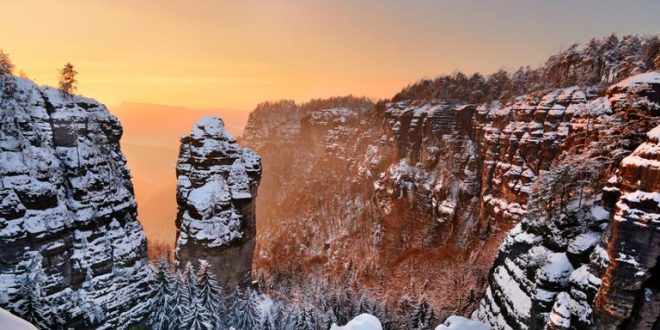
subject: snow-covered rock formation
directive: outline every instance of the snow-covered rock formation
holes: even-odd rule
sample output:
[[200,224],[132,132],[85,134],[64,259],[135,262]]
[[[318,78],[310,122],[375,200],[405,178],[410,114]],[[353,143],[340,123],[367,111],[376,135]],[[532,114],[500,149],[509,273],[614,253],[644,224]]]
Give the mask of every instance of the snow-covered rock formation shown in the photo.
[[91,99],[75,96],[64,96],[56,89],[37,86],[30,81],[14,77],[0,77],[3,92],[0,98],[0,306],[22,315],[37,307],[28,307],[31,298],[41,302],[35,315],[50,328],[122,328],[144,319],[150,293],[147,283],[149,275],[146,265],[146,240],[136,216],[136,206],[129,172],[119,144],[122,129],[117,119],[101,104]]
[[[310,278],[326,280],[336,286],[358,287],[386,301],[424,294],[436,308],[441,319],[451,314],[468,315],[481,304],[477,317],[494,326],[562,327],[567,317],[574,326],[595,324],[586,307],[594,311],[597,286],[607,267],[603,238],[613,215],[616,198],[600,191],[622,162],[644,141],[647,132],[660,123],[655,73],[642,73],[652,68],[638,46],[649,44],[625,37],[619,44],[611,37],[588,46],[583,52],[573,48],[550,58],[544,67],[526,73],[522,71],[511,85],[496,83],[507,79],[503,74],[488,77],[459,75],[421,81],[386,101],[368,105],[349,97],[297,105],[290,102],[262,104],[251,116],[243,140],[263,157],[265,172],[260,189],[260,225],[268,235],[260,238],[254,263],[268,285],[304,283]],[[546,215],[522,223],[528,212]],[[515,87],[499,94],[503,85]],[[560,219],[558,210],[567,215]]]
[[223,120],[213,117],[205,117],[193,126],[191,134],[182,138],[179,156],[176,169],[177,177],[177,193],[178,213],[176,221],[177,231],[176,256],[179,266],[189,262],[196,266],[201,258],[209,262],[211,270],[217,275],[219,284],[226,289],[248,283],[251,279],[252,259],[255,243],[256,230],[255,215],[255,200],[261,172],[260,157],[249,149],[240,147],[234,138],[225,130]]
[[[602,173],[611,177],[600,195],[603,179],[590,176],[591,182],[584,182],[579,194],[575,194],[572,199],[566,194],[567,205],[561,210],[547,210],[547,199],[539,196],[528,202],[526,218],[512,230],[503,245],[490,277],[489,286],[479,308],[472,316],[487,322],[497,329],[567,329],[596,327],[606,329],[651,329],[659,319],[658,288],[652,284],[659,281],[656,265],[660,253],[658,235],[659,198],[658,127],[649,131],[647,142],[638,145],[648,129],[660,123],[660,72],[652,72],[632,77],[611,87],[605,96],[586,103],[581,107],[587,116],[574,115],[569,122],[571,136],[584,130],[583,141],[578,144],[568,139],[568,147],[559,159],[569,166],[566,174],[579,173],[581,162],[592,159],[595,165],[610,164]],[[592,191],[592,199],[582,198],[582,191]],[[558,172],[547,171],[542,176],[560,176]],[[639,145],[630,155],[626,149]],[[541,180],[540,184],[552,184],[552,182]],[[564,194],[560,189],[553,194]],[[630,118],[643,118],[640,122]],[[568,176],[568,180],[581,178]],[[621,161],[615,159],[627,155]]]
[[435,330],[490,330],[489,326],[481,322],[472,320],[462,317],[453,315],[449,317],[440,325],[435,328]]
[[382,330],[382,326],[379,320],[375,316],[368,314],[360,314],[343,326],[337,326],[336,324],[332,324],[330,330]]

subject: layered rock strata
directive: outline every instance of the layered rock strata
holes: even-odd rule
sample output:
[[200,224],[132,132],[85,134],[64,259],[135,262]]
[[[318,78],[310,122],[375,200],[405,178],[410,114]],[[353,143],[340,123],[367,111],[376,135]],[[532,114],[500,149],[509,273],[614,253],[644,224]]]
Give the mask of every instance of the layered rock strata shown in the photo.
[[[148,311],[149,288],[148,283],[149,275],[146,258],[146,240],[140,224],[136,218],[136,206],[129,171],[119,145],[122,129],[119,122],[102,104],[87,98],[62,94],[56,89],[37,86],[30,81],[13,77],[0,77],[3,89],[0,107],[0,305],[20,314],[22,303],[29,295],[37,295],[45,307],[42,317],[54,328],[89,328],[110,329],[123,328],[142,320]],[[28,280],[33,281],[31,286],[25,285]]]
[[178,212],[176,222],[177,231],[176,252],[177,265],[182,265],[189,262],[196,266],[201,258],[208,261],[212,270],[217,274],[219,284],[226,288],[248,284],[251,280],[252,261],[256,234],[255,211],[255,199],[261,174],[260,157],[249,149],[240,147],[236,141],[225,129],[221,118],[207,117],[194,124],[191,134],[182,138],[179,156],[176,169],[177,179],[177,194]]

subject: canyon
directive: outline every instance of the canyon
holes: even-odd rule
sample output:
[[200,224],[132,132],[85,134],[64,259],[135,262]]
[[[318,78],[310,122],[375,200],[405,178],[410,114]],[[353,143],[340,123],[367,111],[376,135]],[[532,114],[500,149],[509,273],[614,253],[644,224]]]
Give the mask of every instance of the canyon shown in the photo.
[[[220,118],[204,117],[180,141],[175,173],[177,214],[158,223],[176,229],[174,274],[168,275],[168,255],[159,260],[160,270],[149,267],[147,240],[138,218],[133,185],[120,144],[122,125],[101,103],[12,76],[2,76],[0,132],[0,306],[20,315],[36,300],[45,306],[36,321],[58,327],[112,329],[147,324],[159,296],[156,281],[163,280],[165,290],[191,285],[195,268],[211,269],[225,291],[239,287],[231,298],[236,305],[256,300],[253,287],[292,315],[287,322],[313,329],[344,323],[365,310],[379,317],[385,329],[434,327],[454,314],[470,317],[497,329],[653,329],[659,324],[658,229],[660,214],[660,44],[656,36],[597,39],[581,48],[572,47],[550,57],[543,66],[483,76],[458,73],[412,84],[390,99],[377,101],[352,96],[318,99],[301,104],[287,100],[261,103],[250,115],[242,137],[234,138]],[[246,319],[230,310],[227,318]]]
[[[321,290],[346,290],[384,302],[394,311],[410,301],[429,300],[440,320],[454,314],[471,315],[497,329],[594,328],[651,329],[658,320],[656,303],[657,255],[655,186],[655,154],[647,136],[659,123],[658,72],[653,72],[653,55],[637,62],[630,58],[650,56],[626,38],[615,42],[610,38],[580,49],[574,48],[553,56],[540,69],[520,70],[520,84],[498,84],[498,72],[482,83],[479,76],[456,75],[418,82],[388,100],[376,102],[350,96],[312,101],[303,104],[287,101],[262,103],[251,114],[241,141],[262,156],[264,172],[257,202],[258,236],[254,263],[256,274],[265,289],[293,296]],[[625,61],[604,60],[613,55],[629,58]],[[460,91],[461,85],[478,87]]]

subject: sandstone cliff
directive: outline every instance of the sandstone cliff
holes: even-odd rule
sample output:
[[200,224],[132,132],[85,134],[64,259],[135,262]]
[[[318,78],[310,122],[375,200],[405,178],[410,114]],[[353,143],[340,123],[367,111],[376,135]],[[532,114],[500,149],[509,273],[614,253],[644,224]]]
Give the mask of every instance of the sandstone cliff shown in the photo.
[[225,129],[222,120],[214,117],[207,117],[194,124],[191,134],[182,138],[179,156],[176,169],[177,177],[177,193],[178,213],[176,221],[177,232],[176,251],[177,264],[182,265],[190,261],[197,268],[200,258],[208,261],[213,272],[217,274],[219,284],[226,289],[249,283],[251,279],[252,261],[256,234],[255,211],[255,200],[261,172],[260,157],[249,149],[240,147],[236,141]]
[[[336,286],[348,286],[394,304],[403,296],[427,296],[441,316],[458,313],[468,315],[481,303],[478,316],[492,324],[545,326],[550,315],[562,315],[572,298],[587,316],[573,320],[574,325],[592,326],[596,322],[591,315],[598,282],[607,268],[606,258],[592,259],[592,251],[606,251],[600,242],[613,209],[601,189],[625,157],[644,141],[645,133],[658,124],[657,100],[652,97],[655,87],[636,86],[635,79],[646,81],[652,72],[606,89],[620,79],[642,70],[632,62],[622,66],[570,52],[552,57],[544,68],[519,75],[533,77],[544,88],[518,89],[515,84],[507,92],[495,91],[482,83],[479,76],[435,79],[407,88],[391,100],[372,104],[349,97],[297,105],[289,101],[263,104],[251,115],[243,140],[262,156],[266,172],[260,190],[259,207],[259,235],[255,264],[267,287],[290,290],[291,283],[316,284],[308,280],[319,278]],[[563,211],[570,209],[575,212],[556,221],[517,224],[526,217],[531,199]],[[543,191],[541,183],[557,175],[570,182],[562,191]],[[496,278],[521,288],[516,292],[495,292]],[[535,259],[527,270],[515,263],[519,254],[524,259]],[[455,85],[462,82],[477,87],[473,92],[461,92]],[[566,175],[573,164],[580,167],[574,180]],[[579,88],[574,86],[581,71],[587,73]],[[522,307],[513,305],[510,296],[522,297]],[[577,286],[581,292],[569,297],[569,285]],[[498,257],[498,246],[512,230]],[[485,97],[482,92],[498,93],[499,97]],[[557,200],[542,201],[544,194]],[[271,125],[280,121],[287,126]],[[497,73],[488,80],[499,79]]]
[[146,264],[146,240],[136,216],[136,206],[129,172],[119,145],[122,129],[116,118],[102,105],[93,100],[77,96],[62,96],[58,90],[46,87],[38,87],[30,81],[13,77],[1,77],[3,90],[0,102],[0,299],[0,305],[21,314],[26,297],[37,295],[46,308],[40,316],[53,328],[88,328],[111,329],[122,328],[142,320],[147,311],[147,302],[150,292],[147,283],[149,276]]
[[[557,329],[592,328],[611,328],[650,329],[658,319],[655,297],[658,291],[649,284],[656,280],[653,273],[658,253],[656,235],[658,204],[653,198],[659,192],[655,176],[655,136],[650,136],[651,141],[640,144],[649,130],[660,121],[660,73],[654,72],[632,77],[611,87],[605,96],[586,104],[589,111],[585,117],[573,115],[569,122],[574,138],[567,139],[565,150],[549,170],[568,165],[566,173],[578,173],[584,160],[598,167],[588,167],[589,172],[600,172],[600,175],[590,176],[573,196],[567,196],[565,207],[549,213],[543,198],[533,198],[528,204],[526,217],[506,238],[490,276],[489,286],[479,308],[473,316],[489,323],[496,329],[539,329],[545,327]],[[547,170],[541,174],[542,178],[558,175]],[[594,117],[595,104],[603,104],[603,108]],[[640,145],[631,155],[630,147]],[[548,185],[553,183],[540,179],[541,184]],[[537,212],[540,203],[546,211]],[[608,177],[607,186],[603,188],[603,183]],[[568,178],[579,181],[579,177]]]

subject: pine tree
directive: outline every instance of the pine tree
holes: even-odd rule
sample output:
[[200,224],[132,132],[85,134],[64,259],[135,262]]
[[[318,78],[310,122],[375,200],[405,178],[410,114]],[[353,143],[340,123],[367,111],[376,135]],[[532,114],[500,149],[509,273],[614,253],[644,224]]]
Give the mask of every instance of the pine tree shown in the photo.
[[59,87],[60,92],[64,95],[70,95],[74,94],[77,89],[77,83],[76,76],[78,72],[74,70],[73,64],[68,63],[60,70]]
[[190,298],[187,291],[187,287],[183,275],[179,272],[176,273],[174,283],[173,281],[172,298],[171,303],[173,307],[171,313],[169,321],[171,328],[177,329],[182,327],[184,323],[185,318],[190,312]]
[[188,301],[188,305],[191,306],[196,303],[198,286],[198,280],[194,268],[190,262],[187,262],[184,268],[183,273],[184,282],[186,287],[186,292]]
[[272,307],[271,305],[271,310],[270,314],[272,319],[272,322],[274,329],[284,329],[285,327],[286,318],[285,311],[281,304],[274,301]]
[[259,325],[260,317],[259,298],[257,293],[253,289],[248,289],[246,294],[246,298],[243,300],[242,313],[241,317],[238,320],[236,328],[238,330],[250,330],[257,329]]
[[216,329],[212,323],[212,316],[205,311],[200,304],[193,304],[190,309],[190,311],[188,314],[184,315],[183,322],[184,329],[195,330],[211,330]]
[[42,259],[40,253],[35,253],[32,257],[27,270],[26,276],[19,290],[20,295],[22,298],[18,303],[15,309],[18,315],[39,329],[48,329],[52,328],[53,323],[49,316],[50,313],[48,304],[44,300],[44,295],[41,286],[45,276],[41,265]]
[[2,50],[0,48],[0,76],[8,76],[13,74],[14,65],[12,63],[10,59],[6,53]]
[[396,321],[397,328],[404,329],[408,329],[412,328],[412,320],[411,322],[413,312],[415,308],[410,301],[408,297],[403,297],[400,301],[398,305],[397,316],[397,323]]
[[231,303],[228,312],[228,319],[227,317],[228,326],[238,329],[238,324],[239,320],[243,317],[244,311],[243,312],[244,304],[244,300],[241,293],[240,288],[237,286],[235,289],[234,293],[230,299]]
[[211,316],[210,322],[216,327],[222,328],[225,326],[221,323],[227,315],[226,307],[222,295],[222,290],[217,282],[216,276],[210,271],[208,262],[201,260],[199,270],[197,274],[198,279],[197,288],[197,294],[199,298],[199,303],[203,311]]
[[270,310],[262,315],[259,328],[261,330],[273,330],[274,326],[273,325],[273,320],[271,312],[272,310],[272,304],[271,306],[271,310]]
[[421,303],[417,306],[414,309],[411,316],[411,329],[420,330],[424,330],[430,328],[432,328],[435,323],[437,323],[434,311],[430,306],[425,298],[423,298]]
[[313,313],[310,307],[307,306],[302,308],[297,311],[295,319],[296,319],[295,325],[295,329],[300,330],[315,330],[316,328],[314,324],[314,320]]
[[174,306],[170,303],[173,295],[173,289],[174,281],[173,276],[170,270],[171,265],[167,259],[163,257],[161,257],[155,270],[155,286],[154,290],[155,292],[153,308],[150,317],[150,326],[156,330],[169,329],[169,319]]

